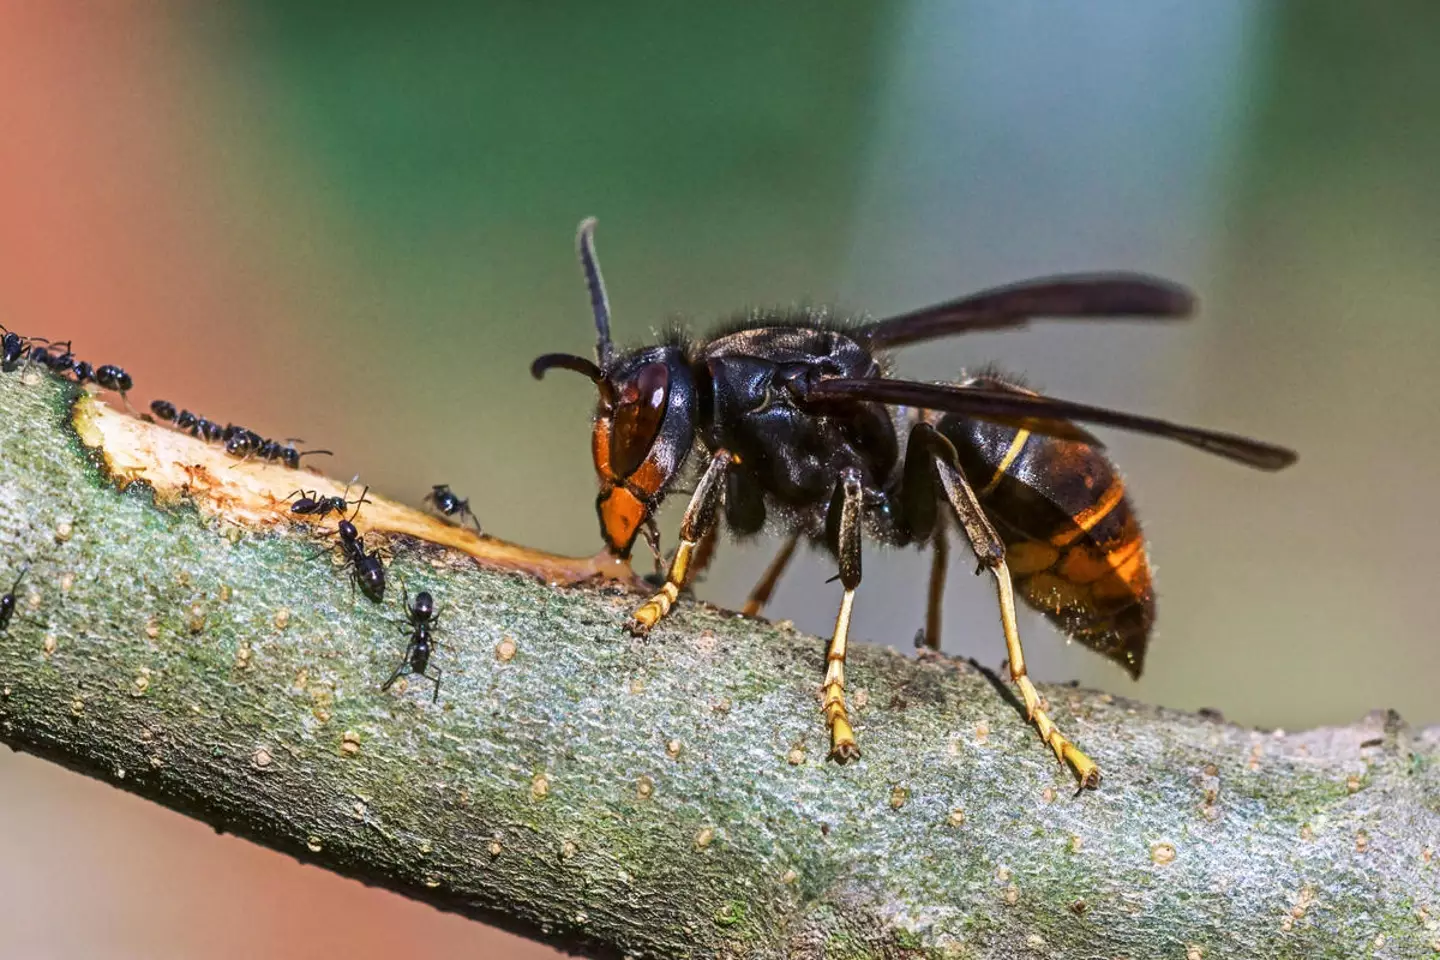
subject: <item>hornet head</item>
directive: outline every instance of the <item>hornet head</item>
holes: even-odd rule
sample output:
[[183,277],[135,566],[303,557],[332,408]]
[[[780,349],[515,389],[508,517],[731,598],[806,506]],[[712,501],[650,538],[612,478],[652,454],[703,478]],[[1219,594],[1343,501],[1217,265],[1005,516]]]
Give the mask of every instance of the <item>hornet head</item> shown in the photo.
[[596,502],[602,536],[610,552],[627,558],[639,533],[648,525],[667,488],[684,461],[695,439],[696,387],[682,348],[677,345],[650,346],[617,356],[610,338],[608,301],[594,248],[594,218],[581,222],[578,233],[579,255],[590,295],[597,335],[596,361],[569,354],[546,354],[532,362],[531,372],[538,380],[552,367],[582,373],[595,383],[599,394],[592,431],[592,454],[600,487]]

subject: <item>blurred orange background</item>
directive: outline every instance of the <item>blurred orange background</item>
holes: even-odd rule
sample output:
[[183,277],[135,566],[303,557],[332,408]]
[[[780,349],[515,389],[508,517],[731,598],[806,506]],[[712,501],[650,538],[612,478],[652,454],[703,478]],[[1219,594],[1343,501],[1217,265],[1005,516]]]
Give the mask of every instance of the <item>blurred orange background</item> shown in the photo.
[[[591,323],[571,248],[575,223],[595,214],[619,339],[638,342],[676,313],[704,322],[752,305],[830,301],[883,314],[1034,274],[1110,267],[1162,272],[1200,291],[1202,316],[1182,327],[1056,325],[959,341],[900,357],[904,374],[935,379],[995,359],[1060,395],[1261,436],[1301,450],[1298,468],[1264,477],[1159,441],[1106,434],[1147,525],[1160,591],[1160,625],[1140,684],[1059,637],[1034,615],[1021,620],[1032,672],[1186,709],[1213,706],[1238,722],[1287,727],[1346,722],[1383,705],[1419,724],[1440,722],[1440,654],[1428,605],[1440,559],[1440,522],[1430,500],[1440,458],[1434,422],[1440,288],[1440,113],[1440,6],[1401,2],[1384,18],[1347,3],[1090,4],[1081,9],[934,3],[798,4],[735,10],[504,4],[417,11],[371,3],[291,5],[274,0],[243,5],[0,3],[0,321],[27,334],[73,339],[82,358],[126,366],[140,405],[154,398],[338,451],[330,470],[415,502],[438,481],[470,496],[490,533],[566,553],[597,549],[586,421],[592,399],[579,377],[531,382],[526,363],[541,351],[588,351]],[[21,957],[478,956],[543,956],[551,951],[283,858],[29,757],[0,755],[0,955]],[[854,630],[868,641],[905,644],[923,620],[924,558],[871,550]],[[998,665],[1004,654],[988,590],[955,563],[947,611],[947,650]],[[782,586],[770,612],[825,632],[837,597],[825,559],[808,557]],[[736,606],[772,543],[727,547],[699,593]],[[661,519],[669,543],[680,503]]]

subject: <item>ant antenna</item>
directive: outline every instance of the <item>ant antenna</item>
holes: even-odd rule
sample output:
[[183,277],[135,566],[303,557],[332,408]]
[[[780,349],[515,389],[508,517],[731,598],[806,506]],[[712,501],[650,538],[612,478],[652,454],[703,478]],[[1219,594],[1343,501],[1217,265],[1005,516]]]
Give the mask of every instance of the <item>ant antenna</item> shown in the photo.
[[[347,484],[343,493],[343,497],[348,503],[348,497],[349,491],[358,480],[359,475],[357,472]],[[363,491],[360,499],[357,503],[357,508],[360,503],[369,502],[365,499]],[[368,484],[364,489],[368,492]]]
[[608,367],[613,351],[609,321],[610,312],[603,280],[594,246],[594,232],[598,221],[593,217],[583,220],[579,225],[577,237],[578,251],[591,301],[597,333],[597,361],[601,368]]
[[16,589],[17,589],[30,568],[30,564],[27,563],[20,571],[20,572],[9,591],[9,595],[13,595]]
[[[361,505],[371,502],[366,497],[368,490],[368,484],[363,489],[359,499],[354,504],[355,508],[350,518],[351,522],[357,516]],[[347,486],[346,490],[347,496],[349,487]]]

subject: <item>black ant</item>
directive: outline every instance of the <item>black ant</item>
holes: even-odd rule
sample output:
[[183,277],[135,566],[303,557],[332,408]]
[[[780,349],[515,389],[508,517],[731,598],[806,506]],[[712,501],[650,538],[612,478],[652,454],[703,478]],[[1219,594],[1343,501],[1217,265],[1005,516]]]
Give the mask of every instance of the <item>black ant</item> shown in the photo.
[[7,372],[13,369],[30,345],[35,342],[33,338],[24,337],[1,326],[0,331],[5,331],[0,338],[0,368]]
[[16,607],[16,598],[15,593],[29,569],[28,564],[21,570],[9,591],[0,597],[0,630],[6,630],[14,614]]
[[223,442],[226,454],[245,460],[256,457],[269,462],[279,462],[292,469],[298,469],[303,457],[311,455],[333,455],[331,450],[300,451],[289,444],[302,441],[287,439],[284,443],[264,438],[247,428],[231,423],[222,428],[215,422],[186,410],[177,410],[174,404],[164,400],[154,400],[149,407],[155,417],[208,442]]
[[333,455],[333,451],[325,450],[310,450],[301,452],[289,444],[303,442],[296,438],[289,438],[283,442],[267,439],[263,440],[256,450],[255,455],[268,462],[279,462],[291,469],[299,469],[302,458],[311,455]]
[[175,406],[167,401],[159,400],[151,403],[151,411],[162,420],[173,422],[176,428],[194,437],[200,437],[206,433],[205,440],[213,430],[218,430],[217,426],[207,419],[186,409],[182,409],[175,413]]
[[[37,362],[48,367],[52,362],[51,349],[58,349],[61,345],[39,337],[25,337],[0,326],[0,331],[5,331],[0,338],[0,368],[9,373],[23,356],[26,360],[26,372],[30,365]],[[71,356],[68,351],[70,344],[68,340],[62,344],[66,349],[66,356]]]
[[289,445],[289,440],[286,445],[276,444],[272,455],[261,453],[269,461],[278,461],[290,469],[299,469],[301,460],[304,456],[317,455],[333,455],[333,451],[321,449],[301,452]]
[[439,512],[448,518],[458,517],[462,520],[467,516],[478,534],[482,532],[480,523],[470,507],[468,498],[462,499],[449,488],[448,484],[440,484],[432,486],[432,492],[424,498],[424,502],[430,504]]
[[67,341],[64,352],[59,354],[51,354],[48,366],[54,372],[62,376],[72,371],[78,362]]
[[[299,495],[298,499],[291,505],[290,512],[295,515],[312,516],[323,518],[331,513],[344,514],[352,503],[348,499],[348,485],[343,496],[321,497],[316,490],[296,490],[285,499]],[[359,498],[353,504],[357,509],[361,504],[369,502],[364,493],[369,491],[367,486]]]
[[103,388],[119,394],[124,398],[133,387],[133,380],[130,374],[118,366],[107,364],[96,368],[94,375],[95,382]]
[[383,601],[385,586],[385,567],[377,554],[367,552],[353,523],[347,519],[340,521],[337,530],[340,537],[340,548],[346,559],[346,566],[353,568],[351,572],[352,580],[368,598],[376,602]]
[[66,341],[62,343],[53,343],[34,346],[31,351],[30,362],[38,363],[56,373],[62,375],[69,372],[73,368],[75,361],[70,342]]
[[70,352],[71,342],[56,343],[31,339],[32,344],[27,362],[27,371],[30,364],[38,364],[57,373],[62,375],[70,370],[74,363],[74,355]]
[[258,450],[266,441],[256,433],[245,428],[229,424],[220,434],[220,438],[225,444],[225,452],[229,455],[242,458],[247,458]]
[[396,623],[403,630],[411,630],[409,643],[401,662],[380,688],[382,692],[388,690],[400,676],[415,675],[422,676],[434,683],[432,702],[438,702],[442,671],[436,666],[430,674],[429,660],[435,645],[430,630],[439,624],[431,594],[425,591],[418,593],[414,606],[410,605],[406,588],[404,595],[404,603],[406,607],[406,623]]
[[[339,548],[345,561],[341,569],[349,569],[353,587],[357,586],[370,599],[376,602],[382,602],[385,589],[385,566],[377,553],[367,552],[362,539],[351,518],[339,520],[336,531],[339,541]],[[352,518],[357,515],[361,504],[369,501],[365,497],[367,486],[355,506]]]
[[6,333],[0,346],[0,364],[8,371],[28,349],[28,363],[38,363],[58,374],[72,373],[76,383],[94,382],[102,388],[119,394],[128,406],[128,393],[133,387],[133,379],[127,371],[113,364],[105,364],[97,368],[87,362],[75,361],[71,341],[53,342],[40,338],[24,338],[12,333]]
[[279,462],[291,469],[299,469],[302,457],[312,455],[334,455],[330,450],[310,450],[302,453],[289,444],[301,442],[298,438],[288,438],[284,442],[263,438],[251,431],[237,427],[226,427],[226,453],[240,458],[243,462],[255,457],[267,462]]

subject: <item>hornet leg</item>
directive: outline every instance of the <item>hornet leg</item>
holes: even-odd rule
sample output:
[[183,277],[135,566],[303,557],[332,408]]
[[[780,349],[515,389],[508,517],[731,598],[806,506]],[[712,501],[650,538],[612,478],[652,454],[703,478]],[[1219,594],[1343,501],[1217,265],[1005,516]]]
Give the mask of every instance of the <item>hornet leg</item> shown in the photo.
[[844,696],[845,678],[844,669],[849,629],[855,592],[861,581],[861,516],[863,504],[863,491],[858,473],[850,469],[843,477],[832,505],[833,542],[839,561],[839,575],[844,591],[833,634],[827,654],[827,667],[822,693],[822,707],[830,730],[831,740],[830,758],[840,763],[859,758],[860,752],[849,720]]
[[1093,789],[1099,786],[1101,774],[1096,764],[1061,733],[1042,706],[1040,698],[1027,673],[1016,621],[1012,582],[1005,560],[1004,544],[985,515],[973,490],[957,469],[942,456],[937,456],[935,462],[940,482],[958,517],[961,528],[970,542],[981,564],[990,570],[995,579],[1012,680],[1020,690],[1029,720],[1034,724],[1042,739],[1054,752],[1058,760],[1073,769],[1081,788]]
[[787,538],[759,581],[751,591],[742,610],[742,614],[749,617],[757,617],[770,599],[774,589],[793,556],[799,540],[799,533],[792,533]]
[[933,546],[932,563],[928,587],[927,606],[924,640],[926,648],[933,651],[940,651],[941,645],[942,611],[948,563],[949,547],[947,533],[942,523],[935,528],[933,536]]
[[672,560],[666,582],[659,591],[637,609],[628,623],[628,628],[635,636],[644,636],[670,611],[692,572],[692,557],[699,542],[716,522],[717,511],[724,489],[724,475],[733,457],[728,451],[720,450],[715,453],[700,480],[683,516],[680,533],[680,543]]

